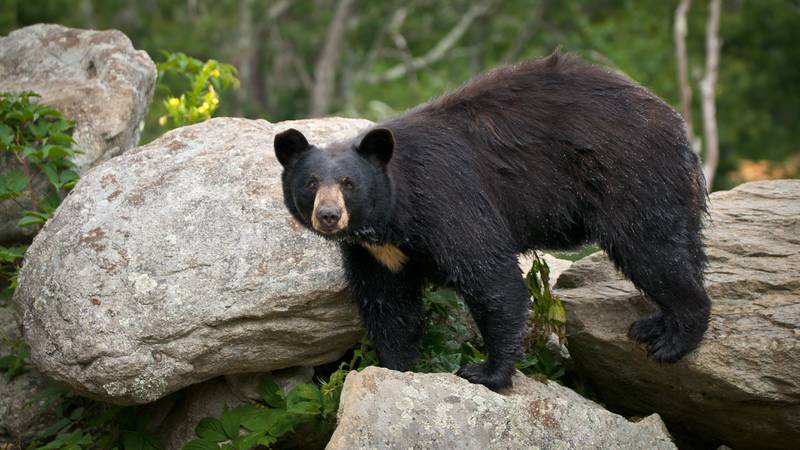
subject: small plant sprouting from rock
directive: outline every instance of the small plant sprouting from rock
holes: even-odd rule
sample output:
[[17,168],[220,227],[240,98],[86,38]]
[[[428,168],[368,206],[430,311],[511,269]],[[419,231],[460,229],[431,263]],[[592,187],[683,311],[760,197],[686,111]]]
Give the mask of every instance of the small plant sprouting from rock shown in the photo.
[[564,307],[560,298],[552,293],[549,276],[551,271],[545,260],[534,251],[534,260],[531,269],[525,277],[525,283],[532,298],[532,307],[529,320],[530,331],[526,339],[525,346],[526,354],[525,358],[517,367],[525,374],[542,374],[549,379],[560,380],[565,372],[560,359],[550,347],[554,346],[561,347],[566,343],[565,328],[566,320]]
[[159,86],[169,90],[165,83],[165,77],[174,76],[182,80],[181,86],[187,86],[185,92],[178,95],[170,95],[162,102],[167,113],[159,118],[159,123],[162,127],[175,128],[204,121],[212,117],[219,105],[219,91],[232,87],[237,88],[239,84],[236,68],[230,65],[221,63],[212,59],[204,62],[180,52],[174,53],[165,52],[166,61],[157,64]]

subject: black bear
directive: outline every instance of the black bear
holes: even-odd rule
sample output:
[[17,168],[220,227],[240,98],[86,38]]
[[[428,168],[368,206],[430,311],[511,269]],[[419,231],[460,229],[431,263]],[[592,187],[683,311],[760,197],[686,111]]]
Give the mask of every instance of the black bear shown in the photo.
[[417,359],[423,326],[422,287],[429,282],[455,288],[466,302],[482,334],[488,354],[488,361],[459,369],[459,376],[494,389],[510,386],[515,364],[520,358],[530,300],[517,263],[517,254],[534,249],[573,248],[591,241],[600,244],[620,271],[661,308],[659,313],[633,322],[628,336],[646,346],[649,356],[657,362],[675,362],[698,345],[707,326],[711,304],[702,284],[706,260],[700,233],[706,209],[705,182],[679,115],[656,96],[629,79],[599,67],[580,62],[576,57],[556,53],[546,58],[500,68],[472,80],[456,90],[377,125],[350,141],[332,144],[323,149],[309,144],[302,133],[292,128],[275,136],[274,149],[283,168],[282,179],[285,204],[293,216],[308,228],[340,243],[349,284],[360,308],[363,322],[384,367],[407,371]]

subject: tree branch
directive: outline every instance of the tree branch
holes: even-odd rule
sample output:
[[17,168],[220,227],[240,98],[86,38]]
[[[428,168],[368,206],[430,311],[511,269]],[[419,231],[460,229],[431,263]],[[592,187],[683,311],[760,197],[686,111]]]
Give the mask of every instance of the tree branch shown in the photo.
[[412,59],[410,63],[403,63],[395,66],[389,69],[384,73],[378,76],[367,77],[367,81],[372,84],[388,81],[396,80],[406,75],[411,71],[417,71],[432,64],[444,57],[447,52],[453,47],[466,32],[475,20],[484,14],[489,10],[490,1],[475,4],[469,9],[453,29],[452,29],[430,50],[425,55]]

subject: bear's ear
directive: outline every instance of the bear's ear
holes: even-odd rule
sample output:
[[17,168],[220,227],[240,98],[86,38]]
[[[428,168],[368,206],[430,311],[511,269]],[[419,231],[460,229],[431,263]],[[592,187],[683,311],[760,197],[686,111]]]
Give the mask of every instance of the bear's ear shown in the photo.
[[292,160],[302,152],[309,148],[309,143],[303,134],[299,131],[295,129],[289,129],[276,135],[274,139],[274,148],[276,156],[279,161],[283,166],[287,166]]
[[358,147],[358,153],[368,159],[376,159],[382,166],[386,166],[390,160],[394,151],[395,143],[394,137],[391,131],[386,128],[377,128],[368,132],[364,137]]

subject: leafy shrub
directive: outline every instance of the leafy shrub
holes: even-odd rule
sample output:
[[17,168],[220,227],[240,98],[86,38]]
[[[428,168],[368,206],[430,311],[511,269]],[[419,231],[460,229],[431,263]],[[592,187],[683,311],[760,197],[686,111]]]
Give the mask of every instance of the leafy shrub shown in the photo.
[[157,438],[147,431],[146,426],[150,418],[146,414],[142,414],[141,408],[134,406],[123,407],[90,400],[76,395],[56,384],[50,384],[40,400],[45,400],[44,410],[51,410],[54,416],[60,418],[49,427],[41,432],[35,441],[30,444],[27,448],[61,450],[96,449],[153,450],[160,450],[161,446]]
[[173,128],[201,122],[210,118],[219,106],[219,97],[217,92],[221,90],[239,86],[236,68],[228,64],[224,64],[212,59],[204,62],[180,52],[174,53],[165,52],[166,60],[157,64],[159,84],[165,87],[164,78],[171,75],[181,79],[185,88],[188,81],[187,90],[179,95],[170,95],[162,101],[167,113],[159,118],[159,124],[164,127]]
[[264,380],[260,388],[262,401],[255,404],[249,404],[225,410],[220,418],[205,418],[197,425],[195,432],[198,438],[187,443],[183,450],[215,450],[219,448],[233,450],[245,450],[258,446],[270,446],[300,425],[314,423],[330,435],[335,425],[335,418],[345,377],[351,370],[360,370],[377,362],[374,351],[368,350],[369,344],[365,341],[360,348],[355,350],[350,362],[343,362],[327,381],[322,381],[320,386],[313,384],[297,384],[286,394],[270,377]]
[[[37,231],[57,207],[66,191],[73,187],[79,178],[72,159],[78,152],[71,147],[75,142],[69,133],[73,126],[60,112],[48,106],[32,102],[38,95],[32,92],[0,93],[0,156],[9,162],[0,177],[0,200],[14,202],[19,209],[18,227],[35,227]],[[0,307],[4,306],[15,290],[17,273],[28,245],[21,244],[13,246],[0,246]],[[9,381],[24,371],[29,352],[20,338],[12,339],[6,336],[0,336],[0,347],[5,355],[0,360],[0,370]],[[49,183],[44,189],[37,187],[37,179],[42,173]],[[44,197],[38,194],[43,191]]]
[[[65,119],[59,111],[48,106],[30,102],[31,98],[39,96],[31,91],[21,93],[0,93],[0,151],[10,155],[16,163],[16,167],[6,171],[0,177],[0,200],[12,200],[22,209],[22,217],[18,223],[19,227],[41,226],[50,216],[67,191],[73,187],[79,178],[72,159],[78,152],[72,148],[74,141],[69,132],[73,127],[73,123]],[[40,173],[45,175],[49,183],[49,187],[45,196],[41,199],[34,190],[35,179]],[[30,209],[19,200],[26,199],[30,204]]]

